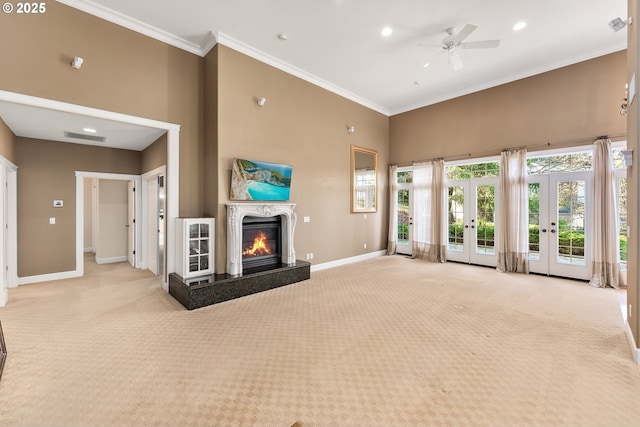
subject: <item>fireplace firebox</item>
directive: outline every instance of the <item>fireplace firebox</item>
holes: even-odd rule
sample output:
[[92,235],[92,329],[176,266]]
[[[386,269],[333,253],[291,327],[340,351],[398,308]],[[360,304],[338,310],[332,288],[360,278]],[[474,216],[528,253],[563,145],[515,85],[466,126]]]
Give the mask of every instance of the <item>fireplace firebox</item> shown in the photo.
[[242,263],[243,271],[251,270],[272,268],[280,265],[282,260],[282,222],[280,216],[264,217],[245,216],[242,221]]

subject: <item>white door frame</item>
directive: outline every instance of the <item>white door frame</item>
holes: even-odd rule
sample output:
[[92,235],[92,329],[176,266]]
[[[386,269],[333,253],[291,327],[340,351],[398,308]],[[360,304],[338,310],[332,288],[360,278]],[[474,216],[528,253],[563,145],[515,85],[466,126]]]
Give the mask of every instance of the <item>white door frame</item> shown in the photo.
[[[11,92],[0,90],[0,101],[10,102],[82,115],[150,127],[167,131],[167,169],[166,180],[167,210],[166,214],[167,224],[167,240],[170,244],[166,248],[166,271],[171,272],[175,271],[175,221],[179,214],[179,139],[180,125],[144,118],[73,104]],[[18,278],[18,284],[32,283],[47,280],[56,280],[64,278],[77,277],[82,276],[83,264],[82,252],[80,257],[76,256],[76,267],[74,271],[22,278]],[[167,275],[163,275],[163,289],[168,290]],[[79,241],[82,249],[83,242]]]
[[12,288],[17,286],[17,166],[5,158],[0,155],[0,238],[2,242],[0,245],[0,307],[6,305],[8,298],[8,288]]
[[495,187],[494,208],[494,242],[498,241],[500,231],[499,222],[497,215],[497,208],[500,204],[498,187],[500,180],[496,177],[487,177],[483,178],[474,178],[467,180],[457,180],[448,182],[446,187],[462,187],[465,194],[463,205],[464,226],[463,231],[463,251],[451,251],[447,241],[447,250],[446,254],[447,260],[495,267],[497,264],[497,249],[494,245],[494,254],[489,254],[480,253],[476,250],[477,246],[477,235],[476,231],[477,223],[477,187],[484,185],[492,185]]
[[[591,217],[588,207],[591,206],[593,173],[589,171],[577,171],[575,172],[553,173],[542,175],[533,175],[528,178],[528,183],[540,183],[540,240],[539,245],[540,261],[529,260],[530,271],[536,273],[585,280],[590,279],[591,257]],[[584,265],[580,265],[558,262],[558,229],[559,221],[557,209],[557,182],[583,179],[585,186],[584,261]]]
[[[144,269],[148,269],[148,256],[149,252],[148,243],[148,229],[147,225],[149,209],[148,202],[149,182],[156,179],[163,174],[166,178],[166,175],[167,166],[161,166],[142,175],[142,187],[141,196],[143,201],[142,206],[142,225],[143,229],[142,240],[142,250],[143,256],[141,260],[140,268]],[[163,266],[167,266],[167,255],[166,250],[163,253]],[[163,267],[164,272],[158,272],[159,275],[165,276],[166,269]],[[168,225],[167,221],[165,221],[165,237]],[[165,241],[165,248],[174,245],[169,245]],[[165,189],[166,187],[166,179],[165,177]]]
[[[81,277],[84,273],[84,186],[85,178],[115,180],[134,181],[136,189],[141,187],[141,177],[137,175],[119,174],[81,171],[76,171],[76,270]],[[138,265],[139,261],[142,256],[142,249],[140,244],[141,228],[141,222],[139,218],[139,213],[141,210],[141,196],[137,191],[134,198],[135,226],[134,234],[135,238],[135,265]]]

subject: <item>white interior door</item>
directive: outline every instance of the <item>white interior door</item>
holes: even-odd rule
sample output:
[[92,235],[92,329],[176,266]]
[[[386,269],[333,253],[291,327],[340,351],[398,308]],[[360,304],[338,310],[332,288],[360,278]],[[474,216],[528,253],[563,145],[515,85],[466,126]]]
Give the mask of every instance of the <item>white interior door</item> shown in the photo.
[[479,178],[465,181],[453,181],[449,183],[447,192],[448,198],[448,229],[447,260],[490,266],[497,266],[497,255],[495,245],[499,226],[495,221],[495,214],[498,201],[498,178]]
[[590,172],[570,172],[536,176],[529,178],[529,224],[530,272],[585,280],[589,280],[590,252],[589,218],[588,208],[592,193]]
[[127,231],[127,258],[132,267],[136,267],[136,254],[135,250],[136,246],[135,235],[136,237],[135,228],[135,181],[128,181],[128,188],[127,223],[126,225]]
[[147,262],[148,268],[153,274],[158,275],[158,247],[159,235],[158,212],[158,187],[157,178],[155,179],[149,180],[148,185],[147,204],[148,208],[147,229],[147,246],[148,250],[147,257]]
[[409,185],[403,185],[398,187],[397,195],[397,222],[398,228],[396,238],[396,252],[400,254],[412,255],[412,235],[413,229],[412,192]]

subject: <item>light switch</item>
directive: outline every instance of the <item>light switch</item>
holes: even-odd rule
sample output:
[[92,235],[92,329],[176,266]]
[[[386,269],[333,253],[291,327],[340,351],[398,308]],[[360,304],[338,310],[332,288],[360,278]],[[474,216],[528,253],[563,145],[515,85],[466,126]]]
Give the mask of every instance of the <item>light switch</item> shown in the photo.
[[304,222],[306,223],[310,222],[310,218],[309,216],[305,216],[303,219]]
[[56,219],[55,217],[51,217],[50,219],[49,217],[49,224],[51,224],[52,225],[56,223]]

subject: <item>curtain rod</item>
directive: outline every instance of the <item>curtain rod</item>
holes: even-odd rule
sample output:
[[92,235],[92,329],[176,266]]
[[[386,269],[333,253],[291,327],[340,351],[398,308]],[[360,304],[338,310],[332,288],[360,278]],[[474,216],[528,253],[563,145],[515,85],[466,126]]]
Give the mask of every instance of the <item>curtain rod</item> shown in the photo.
[[489,150],[482,152],[468,153],[428,159],[422,160],[391,163],[388,165],[395,165],[399,167],[411,166],[412,164],[432,161],[442,159],[446,161],[451,161],[485,157],[499,155],[503,150],[526,149],[529,151],[540,151],[545,149],[570,147],[582,142],[593,142],[599,139],[607,138],[613,140],[620,140],[627,137],[626,133],[611,136],[607,135],[601,135],[593,137],[586,137],[569,140],[550,142],[539,144],[533,144],[502,149]]

